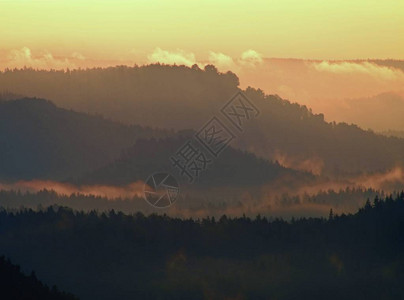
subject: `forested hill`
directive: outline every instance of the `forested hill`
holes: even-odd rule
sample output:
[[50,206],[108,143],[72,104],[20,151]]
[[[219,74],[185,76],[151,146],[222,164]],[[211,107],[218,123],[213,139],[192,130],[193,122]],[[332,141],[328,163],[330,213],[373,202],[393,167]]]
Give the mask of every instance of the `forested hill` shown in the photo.
[[48,100],[25,98],[23,99],[0,102],[0,168],[0,179],[64,179],[101,166],[118,157],[123,149],[133,145],[137,138],[169,136],[168,131],[158,130],[134,125],[129,126],[108,120],[101,117],[72,111],[59,108]]
[[70,294],[64,292],[60,292],[55,285],[51,289],[38,280],[34,272],[32,272],[30,276],[27,276],[20,271],[20,266],[14,265],[8,260],[7,261],[3,255],[0,259],[0,298],[6,300],[10,299],[15,300],[75,300],[79,299]]
[[258,216],[254,219],[243,217],[232,218],[176,219],[161,215],[127,215],[120,212],[98,213],[94,211],[89,213],[79,212],[66,208],[50,208],[39,211],[25,210],[17,212],[0,211],[0,252],[21,263],[25,268],[34,269],[45,282],[54,282],[61,288],[71,291],[83,299],[219,299],[230,298],[253,299],[365,299],[400,299],[404,293],[404,281],[404,192],[395,197],[377,198],[367,204],[354,215],[334,215],[331,211],[328,219],[313,218],[293,220],[289,222],[277,219],[273,220]]
[[[38,71],[31,69],[0,71],[0,86],[11,93],[40,97],[52,100],[58,106],[84,112],[97,113],[118,121],[145,126],[179,130],[192,128],[197,130],[222,108],[239,88],[239,80],[234,73],[221,73],[211,64],[202,69],[196,67],[157,65],[137,67],[120,66],[116,67],[65,71]],[[404,164],[404,139],[384,137],[361,129],[355,125],[326,123],[322,114],[315,115],[307,107],[292,103],[273,95],[265,95],[262,91],[249,88],[245,92],[261,112],[258,118],[252,121],[237,141],[239,147],[252,152],[268,160],[278,160],[288,167],[310,171],[316,174],[336,175],[386,170]]]
[[[259,186],[273,182],[288,179],[289,183],[297,185],[307,183],[313,183],[316,178],[312,174],[285,168],[276,163],[267,161],[250,153],[229,147],[228,146],[218,158],[215,158],[202,148],[204,154],[207,162],[205,170],[201,162],[199,165],[200,170],[198,175],[190,169],[188,171],[194,179],[193,183],[199,186],[212,187],[236,187]],[[139,180],[145,180],[152,174],[157,171],[166,171],[175,175],[181,181],[188,183],[190,178],[183,174],[180,167],[176,168],[173,163],[170,157],[176,157],[176,153],[190,140],[187,136],[178,135],[178,136],[161,139],[140,139],[131,147],[125,150],[119,158],[113,162],[99,169],[84,175],[78,179],[77,184],[88,184],[126,185]],[[198,144],[191,144],[197,149]]]

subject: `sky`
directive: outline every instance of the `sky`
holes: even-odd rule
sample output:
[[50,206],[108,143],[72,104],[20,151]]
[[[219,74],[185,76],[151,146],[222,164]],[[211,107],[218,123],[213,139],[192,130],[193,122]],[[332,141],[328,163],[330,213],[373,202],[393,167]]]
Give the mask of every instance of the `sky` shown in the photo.
[[317,59],[393,58],[398,59],[403,58],[404,48],[404,0],[327,0],[250,0],[246,1],[234,0],[169,0],[138,0],[134,1],[112,0],[53,0],[49,1],[27,0],[16,0],[8,1],[0,0],[0,55],[4,57],[9,55],[10,51],[27,48],[36,55],[50,54],[54,57],[70,58],[75,57],[84,57],[94,60],[145,63],[149,55],[159,49],[192,53],[201,61],[208,60],[210,52],[223,53],[231,57],[237,57],[250,48],[265,57]]

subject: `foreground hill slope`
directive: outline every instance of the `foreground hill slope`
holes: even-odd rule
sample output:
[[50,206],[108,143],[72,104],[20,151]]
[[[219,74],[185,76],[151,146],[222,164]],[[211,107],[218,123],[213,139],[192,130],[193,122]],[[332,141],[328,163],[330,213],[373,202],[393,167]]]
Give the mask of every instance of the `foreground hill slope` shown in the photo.
[[4,256],[0,258],[0,299],[27,300],[70,300],[79,299],[72,295],[61,292],[54,286],[52,289],[45,285],[37,279],[33,271],[30,276],[27,276],[20,271],[20,266],[13,265],[10,261],[5,259]]
[[403,282],[404,252],[404,192],[395,198],[375,199],[373,204],[368,203],[354,215],[335,216],[331,213],[328,220],[317,218],[294,220],[290,222],[279,220],[269,220],[260,216],[254,219],[244,217],[228,218],[179,219],[155,215],[145,216],[141,214],[129,215],[113,211],[103,214],[76,212],[66,208],[50,208],[38,212],[27,210],[14,213],[0,210],[0,251],[9,257],[32,269],[46,282],[55,282],[59,287],[73,292],[83,299],[221,299],[229,298],[290,300],[295,299],[356,299],[361,300],[402,299],[404,292]]

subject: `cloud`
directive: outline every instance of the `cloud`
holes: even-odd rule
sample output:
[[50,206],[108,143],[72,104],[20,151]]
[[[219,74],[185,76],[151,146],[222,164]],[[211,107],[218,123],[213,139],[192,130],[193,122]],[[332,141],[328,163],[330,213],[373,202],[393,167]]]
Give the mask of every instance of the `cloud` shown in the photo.
[[[209,63],[215,65],[221,72],[228,71],[238,72],[245,68],[249,69],[254,68],[263,63],[262,55],[251,49],[242,53],[240,57],[234,58],[224,53],[220,52],[209,51],[208,60]],[[181,49],[177,49],[176,51],[168,51],[158,47],[151,53],[147,57],[149,63],[161,63],[171,65],[175,64],[189,66],[196,64],[200,67],[204,67],[206,64],[206,60],[202,61],[197,59],[194,53],[185,51]]]
[[134,182],[126,186],[91,185],[75,186],[77,185],[46,180],[34,180],[30,181],[20,181],[13,183],[0,183],[0,190],[19,190],[23,192],[37,192],[45,189],[52,190],[59,194],[66,195],[77,194],[98,196],[111,198],[112,199],[120,197],[124,198],[139,197],[143,196],[144,183],[141,181]]
[[158,47],[147,57],[150,63],[159,63],[172,65],[175,64],[180,65],[191,66],[198,63],[197,62],[194,53],[183,51],[185,50],[177,49],[177,51],[171,51],[164,50]]
[[237,67],[233,59],[229,56],[223,53],[210,51],[209,54],[209,62],[213,64],[220,70],[233,70]]
[[381,172],[372,174],[366,174],[358,177],[356,180],[357,185],[366,187],[370,187],[374,189],[378,189],[387,191],[391,192],[395,190],[400,190],[404,183],[404,170],[400,167],[396,167],[392,169],[385,172]]
[[67,58],[60,59],[54,57],[50,52],[46,52],[40,56],[33,56],[30,48],[24,47],[20,49],[15,49],[11,50],[7,56],[7,59],[5,64],[5,68],[18,68],[29,67],[39,69],[58,69],[73,68],[76,66],[70,62]]
[[336,62],[323,61],[311,64],[315,69],[320,72],[328,72],[338,74],[347,74],[349,73],[364,74],[383,79],[388,80],[394,80],[399,78],[403,78],[403,72],[397,69],[391,68],[384,66],[377,65],[373,63],[367,62]]
[[303,159],[298,157],[294,157],[286,154],[276,150],[272,158],[276,161],[281,165],[285,167],[290,168],[301,171],[309,172],[315,175],[321,175],[322,171],[324,167],[324,162],[321,158],[317,157],[307,158]]
[[215,65],[219,70],[224,71],[228,71],[230,70],[234,72],[240,72],[244,69],[253,69],[262,64],[263,62],[262,55],[254,50],[250,49],[241,54],[241,56],[237,58],[233,58],[223,53],[210,51],[209,54],[209,62]]
[[72,54],[72,58],[74,58],[80,60],[85,60],[85,57],[81,54],[77,52],[73,52]]
[[253,68],[263,63],[262,55],[254,50],[250,49],[241,54],[241,57],[238,61],[240,65],[248,67],[253,67]]

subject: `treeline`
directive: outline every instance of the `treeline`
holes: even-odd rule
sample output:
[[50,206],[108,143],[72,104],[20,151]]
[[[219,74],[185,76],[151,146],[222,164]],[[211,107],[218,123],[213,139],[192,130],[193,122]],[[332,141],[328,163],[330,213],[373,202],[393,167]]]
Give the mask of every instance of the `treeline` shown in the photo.
[[[249,216],[255,215],[257,210],[269,217],[282,215],[285,219],[298,215],[310,215],[309,211],[303,208],[310,206],[322,209],[314,215],[326,216],[331,208],[335,211],[354,212],[364,205],[367,199],[372,199],[376,197],[385,198],[385,192],[372,189],[348,188],[337,191],[332,190],[320,191],[314,195],[305,194],[292,196],[287,194],[269,197],[265,200],[260,200],[262,195],[258,194],[258,198],[249,200],[239,196],[225,198],[221,195],[216,195],[207,191],[187,194],[176,202],[174,207],[166,213],[172,216],[182,216],[186,215],[203,216],[237,215],[244,212]],[[74,193],[69,195],[58,193],[52,190],[43,190],[36,192],[24,192],[13,190],[0,190],[0,206],[10,211],[16,211],[22,209],[31,209],[38,211],[45,209],[50,206],[68,207],[74,210],[88,212],[95,210],[99,212],[104,212],[112,210],[119,211],[130,214],[136,211],[140,211],[146,214],[157,212],[141,197],[134,197],[128,198],[120,197],[112,198]],[[265,210],[261,201],[266,201],[272,205],[269,209]],[[230,195],[232,191],[227,190],[226,194]],[[279,214],[278,209],[282,209],[283,213]],[[235,189],[234,193],[240,191]],[[300,208],[301,212],[295,209]]]
[[84,299],[132,299],[137,298],[166,299],[221,299],[225,298],[260,299],[402,299],[404,292],[402,282],[404,278],[404,192],[395,196],[377,197],[354,214],[336,215],[331,211],[328,218],[301,218],[288,222],[280,219],[270,220],[262,215],[255,218],[223,216],[219,218],[181,219],[155,214],[149,216],[139,213],[129,215],[114,211],[103,213],[92,212],[86,213],[64,208],[50,208],[41,211],[23,210],[14,213],[4,210],[0,212],[0,251],[26,267],[35,270],[47,282],[53,281],[62,288],[73,292]]
[[[360,187],[356,188],[346,187],[348,188],[337,190],[330,189],[326,190],[321,190],[314,194],[310,196],[307,192],[300,195],[290,196],[285,194],[276,198],[276,203],[283,206],[288,206],[298,204],[306,204],[310,203],[317,204],[326,204],[336,208],[340,207],[349,209],[344,210],[353,212],[362,207],[366,200],[375,198],[376,196],[384,198],[386,194],[382,189],[381,191],[370,188],[362,188]],[[397,195],[397,192],[392,194]],[[355,209],[352,211],[353,206]]]

